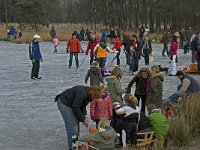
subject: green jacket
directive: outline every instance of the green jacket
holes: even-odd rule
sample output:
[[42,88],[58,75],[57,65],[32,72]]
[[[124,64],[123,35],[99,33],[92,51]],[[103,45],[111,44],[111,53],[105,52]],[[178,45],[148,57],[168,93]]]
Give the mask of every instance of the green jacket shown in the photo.
[[160,73],[158,74],[152,78],[151,77],[150,82],[147,89],[148,93],[147,94],[146,106],[147,105],[151,103],[155,104],[158,108],[160,108],[162,103],[163,95],[163,83],[164,79],[162,74]]
[[123,102],[122,99],[122,93],[123,95],[126,91],[126,89],[122,89],[120,81],[116,76],[111,76],[106,79],[107,83],[108,92],[109,92],[111,100],[112,100],[112,103],[117,102],[121,103]]
[[148,117],[148,119],[154,132],[154,137],[155,135],[156,139],[161,139],[165,138],[168,133],[169,129],[169,125],[165,116],[161,113],[160,109],[154,109],[150,114]]
[[107,128],[103,131],[99,132],[99,131],[93,134],[86,136],[79,137],[78,140],[81,142],[93,142],[93,147],[97,148],[101,150],[113,150],[115,147],[116,142],[117,138],[117,135],[114,129],[110,127],[108,128]]

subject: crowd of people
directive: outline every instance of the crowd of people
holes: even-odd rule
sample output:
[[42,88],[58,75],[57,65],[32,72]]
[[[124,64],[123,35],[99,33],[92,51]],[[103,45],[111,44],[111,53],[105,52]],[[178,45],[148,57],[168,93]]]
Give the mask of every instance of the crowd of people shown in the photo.
[[[90,80],[90,86],[74,86],[57,95],[55,99],[59,110],[63,118],[65,124],[67,135],[67,141],[69,150],[71,150],[73,146],[73,142],[77,140],[84,142],[93,142],[93,146],[102,149],[114,149],[116,146],[116,141],[119,137],[119,146],[126,148],[128,144],[133,145],[137,145],[137,133],[140,132],[154,131],[154,138],[161,140],[166,140],[169,129],[169,125],[166,117],[163,112],[177,104],[181,97],[190,95],[195,93],[200,94],[200,88],[197,81],[192,77],[183,71],[178,70],[176,66],[177,60],[177,56],[178,44],[177,40],[179,36],[174,34],[171,39],[171,44],[168,51],[168,44],[169,40],[164,37],[166,33],[164,34],[163,39],[164,46],[162,54],[164,58],[165,53],[170,57],[171,63],[171,71],[170,75],[177,76],[181,83],[177,88],[177,91],[163,101],[163,87],[164,77],[160,71],[160,67],[156,65],[149,68],[149,60],[152,55],[152,51],[151,41],[148,36],[149,29],[141,26],[139,38],[135,35],[122,35],[122,42],[120,32],[115,33],[114,29],[111,29],[109,36],[103,32],[101,37],[95,35],[88,31],[85,32],[84,28],[81,29],[80,34],[82,38],[78,39],[78,32],[73,32],[72,37],[67,41],[66,52],[70,53],[69,68],[70,69],[72,65],[73,56],[75,56],[77,70],[79,67],[79,62],[78,55],[81,51],[81,41],[87,37],[89,41],[86,51],[85,50],[86,55],[90,54],[90,68],[85,77],[85,83],[88,84],[88,80]],[[33,66],[31,78],[34,79],[41,79],[38,75],[40,63],[42,60],[39,44],[38,44],[40,36],[34,35],[29,51]],[[123,76],[122,70],[120,69],[121,63],[119,58],[122,48],[123,44],[126,57],[126,66],[128,65],[133,78],[126,87],[123,88],[120,81]],[[89,119],[95,122],[96,132],[89,135],[80,137],[79,134],[79,123],[81,122],[87,127],[90,122]],[[112,52],[117,53],[112,62],[117,58],[117,65],[109,72],[108,70],[105,75],[107,52]],[[54,28],[52,28],[50,33],[55,47],[54,51],[56,54],[59,41],[55,41],[56,37],[56,33]],[[139,60],[144,57],[146,67],[142,68],[139,67]],[[190,45],[193,47],[197,41],[199,44],[198,34],[196,34]],[[114,45],[110,50],[106,38],[110,37]],[[90,118],[88,117],[86,108],[89,103],[90,107]],[[131,90],[134,83],[135,85],[135,91],[133,96]],[[198,45],[194,50],[200,56]],[[141,110],[138,106],[141,99]],[[181,48],[185,47],[182,42],[180,45]],[[199,60],[195,57],[198,63]]]

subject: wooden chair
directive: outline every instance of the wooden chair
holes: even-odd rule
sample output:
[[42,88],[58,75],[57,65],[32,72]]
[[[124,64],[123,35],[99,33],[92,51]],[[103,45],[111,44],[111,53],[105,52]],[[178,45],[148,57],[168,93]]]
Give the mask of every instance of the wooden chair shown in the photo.
[[137,133],[137,134],[139,137],[137,140],[137,147],[147,147],[145,146],[149,145],[155,141],[153,138],[154,131],[150,131],[152,132]]
[[[76,150],[81,150],[79,149],[84,150],[99,150],[99,149],[92,146],[87,143],[78,141],[76,141]],[[81,148],[78,147],[81,146]]]

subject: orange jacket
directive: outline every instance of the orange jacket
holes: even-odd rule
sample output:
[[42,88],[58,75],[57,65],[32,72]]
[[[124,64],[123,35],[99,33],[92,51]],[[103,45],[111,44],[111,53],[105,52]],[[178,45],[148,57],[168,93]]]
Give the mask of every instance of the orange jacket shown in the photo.
[[76,39],[70,38],[67,43],[67,50],[69,50],[69,52],[80,52],[80,41],[76,38],[74,38]]

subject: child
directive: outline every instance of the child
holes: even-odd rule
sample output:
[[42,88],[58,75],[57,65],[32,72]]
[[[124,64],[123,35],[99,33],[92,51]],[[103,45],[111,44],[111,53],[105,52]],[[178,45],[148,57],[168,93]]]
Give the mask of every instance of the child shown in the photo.
[[87,74],[85,78],[85,82],[87,85],[87,82],[90,76],[90,84],[91,86],[95,85],[100,86],[100,83],[104,84],[102,83],[104,83],[103,80],[100,70],[99,65],[99,63],[95,61],[93,62],[92,63],[90,69],[89,69]]
[[112,71],[108,71],[110,70],[106,67],[104,67],[103,77],[107,77],[111,75]]
[[151,125],[152,130],[153,128],[155,138],[159,140],[164,140],[166,137],[168,133],[169,129],[169,125],[166,118],[161,112],[161,110],[157,108],[154,104],[149,104],[147,108],[150,113],[148,117],[148,119]]
[[138,103],[137,98],[129,94],[126,94],[124,98],[125,105],[120,108],[117,111],[116,109],[116,114],[119,115],[124,115],[123,119],[122,128],[122,132],[121,134],[123,146],[124,148],[126,147],[126,143],[131,144],[137,144],[137,131],[139,119],[140,110],[138,106],[137,105]]
[[107,92],[107,88],[106,87],[102,85],[101,88],[102,94],[102,98],[96,99],[93,100],[90,105],[90,111],[91,119],[96,122],[96,127],[98,127],[99,119],[102,118],[106,118],[110,120],[111,120],[112,116],[112,104],[109,96]]
[[54,48],[54,53],[57,53],[57,47],[59,44],[59,38],[58,40],[57,36],[55,36],[52,42],[53,42]]
[[117,139],[117,135],[113,128],[111,127],[110,126],[110,121],[108,119],[104,118],[100,118],[100,119],[97,132],[87,136],[83,136],[78,138],[79,141],[82,142],[93,142],[93,146],[96,148],[100,149],[101,150],[113,150],[115,148],[115,144]]
[[188,73],[188,71],[187,67],[182,64],[181,63],[179,67],[178,65],[178,70],[181,71],[185,72],[183,73]]

